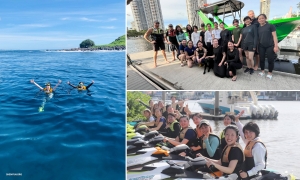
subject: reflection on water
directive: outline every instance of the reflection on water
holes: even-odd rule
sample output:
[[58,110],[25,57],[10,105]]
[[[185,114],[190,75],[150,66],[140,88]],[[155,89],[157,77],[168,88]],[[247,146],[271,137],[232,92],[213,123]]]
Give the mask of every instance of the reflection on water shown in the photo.
[[[280,51],[278,54],[278,60],[276,60],[274,66],[274,70],[277,71],[285,72],[295,74],[300,74],[300,59],[299,61],[300,52],[299,52]],[[139,37],[140,38],[133,38],[127,39],[127,50],[128,54],[146,51],[152,50],[152,44],[148,42],[143,38]],[[268,66],[267,59],[265,67],[267,70]],[[168,45],[166,45],[166,49],[168,52]],[[246,62],[244,59],[244,64],[246,64]]]
[[[294,101],[259,101],[259,104],[263,105],[272,104],[279,112],[278,120],[252,120],[259,125],[260,129],[260,136],[263,141],[267,147],[268,152],[267,169],[270,169],[278,171],[281,173],[293,173],[296,177],[300,178],[300,163],[300,156],[298,152],[300,146],[298,134],[299,134],[297,126],[298,127],[300,123],[296,117],[300,116],[299,108],[300,102]],[[218,136],[225,127],[222,121],[210,121],[210,122],[214,131]],[[187,101],[189,107],[192,112],[202,112],[201,107],[194,101]],[[242,120],[242,123],[245,124],[251,120]],[[191,126],[195,127],[194,122],[190,121]],[[243,147],[246,145],[240,140],[240,142]]]

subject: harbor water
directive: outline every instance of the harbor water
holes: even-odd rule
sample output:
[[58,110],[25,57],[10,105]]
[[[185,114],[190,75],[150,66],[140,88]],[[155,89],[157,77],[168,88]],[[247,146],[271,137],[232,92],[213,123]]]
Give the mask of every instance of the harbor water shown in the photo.
[[[295,175],[296,177],[300,178],[300,155],[298,151],[300,147],[299,138],[299,134],[298,130],[300,125],[298,118],[300,115],[299,109],[300,103],[299,101],[259,101],[258,104],[263,105],[268,105],[272,104],[278,111],[279,115],[277,120],[252,120],[260,126],[260,136],[262,140],[265,144],[268,152],[267,169],[275,170],[286,175],[291,173]],[[209,121],[215,134],[219,135],[225,127],[222,121]],[[195,99],[184,102],[188,104],[189,109],[193,112],[204,112]],[[245,124],[251,120],[242,120],[241,122]],[[244,147],[246,145],[240,140],[241,145]],[[191,126],[195,127],[194,123],[190,121]]]
[[[0,156],[1,162],[0,169],[1,179],[5,179],[5,173],[19,173],[22,177],[11,177],[11,179],[29,179],[33,180],[50,179],[125,179],[125,156],[124,152],[125,142],[125,80],[125,69],[124,64],[125,52],[56,52],[34,51],[0,51],[0,99],[1,109],[0,118],[1,122],[0,131]],[[34,79],[36,83],[44,87],[46,82],[50,82],[53,88],[60,78],[62,82],[57,88],[52,98],[48,97],[34,85],[30,83],[30,79]],[[93,79],[95,82],[88,91],[80,92],[68,85],[68,81],[75,85],[81,81],[88,85]],[[39,107],[44,103],[44,111],[39,112]]]

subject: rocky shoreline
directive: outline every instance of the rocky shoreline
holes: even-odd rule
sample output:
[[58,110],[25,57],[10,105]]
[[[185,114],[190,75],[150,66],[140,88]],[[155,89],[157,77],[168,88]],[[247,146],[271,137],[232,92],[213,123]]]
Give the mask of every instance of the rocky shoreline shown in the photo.
[[101,50],[110,51],[122,51],[126,50],[125,46],[117,46],[115,47],[105,47],[89,48],[74,48],[68,49],[52,50],[45,50],[48,51],[76,51],[80,52],[91,51],[103,51]]

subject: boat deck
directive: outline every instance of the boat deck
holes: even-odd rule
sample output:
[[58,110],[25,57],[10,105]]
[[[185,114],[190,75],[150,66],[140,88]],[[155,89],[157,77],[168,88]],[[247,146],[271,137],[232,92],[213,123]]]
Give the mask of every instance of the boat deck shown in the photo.
[[[140,69],[151,74],[154,78],[159,79],[167,84],[171,84],[176,85],[176,89],[195,90],[263,90],[300,90],[300,76],[295,74],[286,73],[277,71],[273,71],[273,76],[272,80],[271,80],[258,76],[258,71],[255,71],[253,75],[243,73],[243,69],[237,70],[237,81],[231,81],[231,78],[220,78],[214,75],[212,71],[204,75],[203,72],[204,68],[196,66],[189,68],[187,66],[181,67],[180,65],[180,61],[176,59],[176,60],[170,63],[165,62],[162,55],[160,51],[158,53],[157,63],[157,67],[153,69],[153,51],[145,51],[147,52],[131,53],[130,56],[131,60],[141,62],[141,65],[136,65]],[[137,90],[143,90],[142,84],[134,87],[136,91]],[[167,56],[168,60],[172,60],[172,54],[167,52]],[[131,81],[129,76],[127,79],[128,84]],[[130,73],[130,69],[128,69],[126,73]]]

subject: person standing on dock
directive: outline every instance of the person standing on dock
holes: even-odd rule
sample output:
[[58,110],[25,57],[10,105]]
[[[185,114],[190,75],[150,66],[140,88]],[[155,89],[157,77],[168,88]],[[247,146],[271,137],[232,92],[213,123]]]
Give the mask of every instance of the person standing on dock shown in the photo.
[[218,44],[221,45],[221,29],[218,29],[218,23],[216,22],[214,22],[214,29],[212,31],[212,39],[216,39],[215,38],[218,40]]
[[200,39],[200,33],[198,33],[198,27],[197,26],[193,26],[193,32],[191,36],[193,42],[193,46],[197,48],[197,43]]
[[248,73],[253,74],[254,72],[254,62],[253,57],[257,47],[258,35],[257,30],[257,26],[255,25],[251,25],[251,19],[248,15],[244,18],[244,22],[246,26],[242,30],[242,48],[245,52],[247,64],[247,67],[244,73]]
[[200,37],[200,41],[203,42],[203,47],[207,49],[205,42],[205,32],[206,32],[205,28],[205,24],[203,22],[201,25]]
[[[253,10],[249,10],[248,13],[248,15],[251,19],[251,23],[252,25],[256,25],[258,29],[259,25],[258,18],[255,18],[255,14]],[[254,70],[257,70],[258,68],[259,62],[260,64],[260,59],[258,51],[258,48],[256,48],[256,50],[254,54],[256,60],[255,63]]]
[[268,73],[266,77],[267,78],[271,80],[272,78],[272,72],[274,68],[274,62],[276,58],[276,54],[278,51],[278,41],[276,33],[276,29],[274,25],[270,24],[266,21],[267,18],[265,14],[262,14],[258,16],[258,17],[260,25],[258,29],[259,35],[259,53],[261,58],[260,60],[261,72],[258,74],[262,77],[264,77],[265,73],[264,71],[265,67],[265,56],[267,53],[268,63]]
[[234,47],[238,49],[239,53],[239,57],[242,64],[243,60],[241,45],[241,33],[242,29],[239,25],[239,20],[235,19],[233,20],[233,24],[235,27],[232,32],[232,40],[234,43]]
[[206,23],[207,29],[207,30],[204,35],[204,41],[207,48],[207,56],[211,56],[213,55],[213,51],[212,38],[213,40],[212,36],[212,32],[211,25],[209,22],[207,25]]
[[[154,68],[158,67],[157,66],[157,53],[160,48],[161,50],[163,55],[166,63],[170,63],[169,62],[167,59],[165,51],[165,45],[164,38],[165,40],[164,34],[164,30],[160,29],[159,26],[159,21],[155,21],[154,23],[154,27],[148,29],[148,30],[144,35],[144,37],[148,42],[153,44],[154,55],[153,60],[154,58]],[[149,36],[151,36],[151,40],[148,39]]]
[[166,31],[166,35],[165,39],[167,43],[171,45],[170,48],[171,52],[172,50],[173,60],[171,61],[175,61],[175,49],[178,55],[178,52],[179,46],[176,36],[176,32],[174,28],[173,30],[173,25],[171,24],[169,24],[168,28],[169,26],[169,28],[167,32]]

